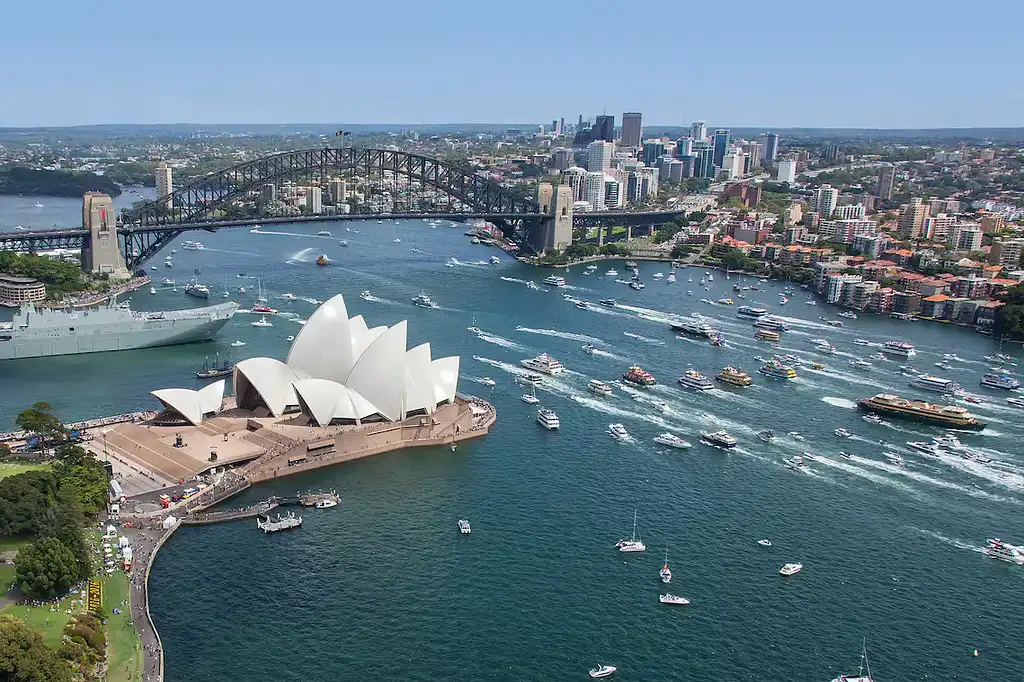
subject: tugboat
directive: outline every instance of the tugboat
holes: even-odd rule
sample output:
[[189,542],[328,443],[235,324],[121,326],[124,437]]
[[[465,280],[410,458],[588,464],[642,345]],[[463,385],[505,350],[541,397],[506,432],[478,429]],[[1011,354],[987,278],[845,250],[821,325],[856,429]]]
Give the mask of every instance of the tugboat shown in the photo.
[[330,259],[327,258],[325,254],[321,253],[321,254],[316,261],[316,265],[321,266],[329,266],[331,263]]
[[646,387],[651,386],[657,383],[655,378],[648,372],[644,370],[639,366],[634,365],[630,367],[628,371],[623,376],[624,381],[640,386]]

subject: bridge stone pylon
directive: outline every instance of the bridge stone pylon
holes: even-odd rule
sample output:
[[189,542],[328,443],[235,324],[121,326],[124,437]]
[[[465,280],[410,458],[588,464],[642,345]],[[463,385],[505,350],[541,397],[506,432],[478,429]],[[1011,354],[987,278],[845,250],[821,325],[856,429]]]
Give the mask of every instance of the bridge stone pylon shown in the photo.
[[573,203],[574,199],[571,186],[565,185],[554,186],[550,183],[539,183],[537,197],[542,215],[539,228],[531,233],[533,239],[530,245],[537,253],[543,253],[549,249],[562,250],[573,243]]

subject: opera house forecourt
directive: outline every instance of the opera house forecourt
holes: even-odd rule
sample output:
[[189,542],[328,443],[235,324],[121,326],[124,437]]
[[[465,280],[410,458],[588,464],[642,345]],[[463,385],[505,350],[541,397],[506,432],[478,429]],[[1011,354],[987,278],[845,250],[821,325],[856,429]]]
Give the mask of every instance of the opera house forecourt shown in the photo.
[[458,394],[459,357],[432,358],[429,342],[407,348],[407,324],[404,320],[392,326],[369,327],[361,315],[349,318],[343,296],[339,293],[316,309],[294,340],[285,362],[269,357],[247,358],[233,367],[233,396],[225,397],[226,380],[217,381],[198,390],[171,388],[152,391],[165,409],[147,423],[118,425],[105,434],[105,444],[115,453],[169,483],[191,478],[220,467],[231,467],[252,483],[409,446],[446,445],[486,434],[496,418],[494,407],[482,399]]

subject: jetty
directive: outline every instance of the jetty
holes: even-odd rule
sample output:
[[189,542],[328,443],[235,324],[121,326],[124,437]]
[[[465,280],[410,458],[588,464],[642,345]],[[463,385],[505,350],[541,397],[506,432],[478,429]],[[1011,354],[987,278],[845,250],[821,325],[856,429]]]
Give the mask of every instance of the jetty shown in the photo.
[[311,492],[299,495],[287,497],[274,496],[255,504],[239,508],[209,511],[197,511],[181,518],[181,523],[187,525],[201,525],[233,521],[269,515],[272,510],[285,506],[293,506],[314,507],[323,502],[332,502],[334,507],[340,500],[336,492]]

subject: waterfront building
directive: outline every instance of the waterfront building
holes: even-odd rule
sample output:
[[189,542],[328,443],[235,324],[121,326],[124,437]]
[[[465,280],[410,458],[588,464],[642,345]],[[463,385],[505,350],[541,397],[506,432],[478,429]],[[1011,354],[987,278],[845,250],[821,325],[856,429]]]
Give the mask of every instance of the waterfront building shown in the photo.
[[[844,296],[852,296],[853,286],[863,281],[862,275],[835,273],[827,275],[825,289],[824,293],[826,302],[832,304],[840,303],[844,300]],[[851,294],[845,294],[848,288]]]
[[819,262],[814,265],[816,273],[814,283],[815,290],[819,293],[824,293],[828,286],[828,280],[830,276],[841,274],[842,270],[847,269],[844,264],[837,262]]
[[691,124],[691,130],[690,137],[696,141],[702,141],[706,139],[707,135],[707,129],[706,122],[702,121],[696,121]]
[[893,194],[896,168],[892,163],[882,165],[879,171],[876,192],[877,196],[884,201],[891,201]]
[[642,113],[638,112],[627,112],[622,114],[622,124],[620,140],[621,147],[639,147],[642,139]]
[[779,161],[776,177],[776,180],[781,183],[795,184],[796,177],[797,161],[790,158],[788,159],[784,159]]
[[899,222],[899,236],[903,239],[915,239],[921,236],[925,218],[927,217],[928,211],[928,207],[924,205],[920,197],[912,197],[910,203],[902,206]]
[[599,139],[590,143],[587,148],[588,152],[587,166],[587,170],[591,172],[602,172],[608,170],[611,166],[611,162],[614,149],[614,145],[612,142]]
[[715,166],[719,167],[723,166],[725,156],[729,147],[730,141],[730,131],[727,129],[719,129],[715,131],[713,138],[714,160]]
[[812,197],[811,206],[812,210],[817,211],[822,218],[830,218],[838,205],[839,190],[828,184],[823,184],[813,192]]
[[24,303],[28,303],[45,300],[46,296],[45,284],[33,278],[0,274],[0,306],[13,307],[19,307]]
[[598,141],[613,142],[615,138],[614,116],[604,115],[599,115],[595,118],[595,122],[591,129],[591,140]]
[[314,214],[319,214],[323,212],[322,205],[322,192],[320,187],[306,187],[305,205],[309,213]]
[[157,198],[162,198],[166,197],[163,202],[165,209],[169,210],[173,208],[173,200],[170,196],[173,192],[173,176],[171,167],[164,162],[159,162],[155,168],[155,181]]

